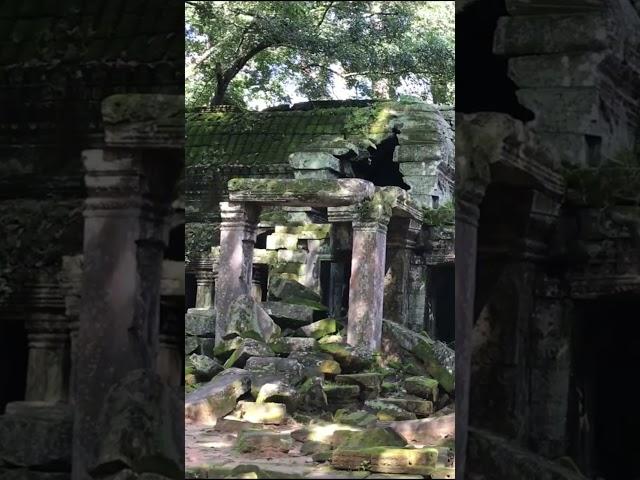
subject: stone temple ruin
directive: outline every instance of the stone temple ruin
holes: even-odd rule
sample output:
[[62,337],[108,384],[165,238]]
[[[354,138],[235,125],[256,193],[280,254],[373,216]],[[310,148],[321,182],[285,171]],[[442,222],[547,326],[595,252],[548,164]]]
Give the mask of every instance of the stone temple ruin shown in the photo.
[[471,78],[457,71],[458,114],[456,120],[456,250],[463,253],[456,265],[456,283],[461,295],[456,313],[457,367],[468,376],[458,375],[457,394],[471,404],[457,403],[457,441],[466,436],[467,417],[469,426],[468,449],[457,449],[457,458],[467,454],[465,478],[479,479],[508,478],[530,479],[637,478],[635,459],[639,416],[625,394],[617,395],[617,386],[627,384],[629,372],[638,362],[638,322],[634,322],[640,299],[639,189],[640,25],[638,2],[589,0],[568,2],[471,0],[456,16],[456,30],[470,34],[457,36],[456,45],[461,57],[476,60],[459,64],[467,72],[483,67],[483,75]]
[[[292,478],[341,475],[350,470],[433,478],[454,478],[454,414],[453,219],[453,130],[451,109],[408,99],[398,102],[312,102],[248,113],[227,107],[187,115],[187,309],[185,322],[187,451],[188,475],[225,477],[251,471],[259,475],[284,474]],[[214,450],[201,447],[208,444],[220,446]]]

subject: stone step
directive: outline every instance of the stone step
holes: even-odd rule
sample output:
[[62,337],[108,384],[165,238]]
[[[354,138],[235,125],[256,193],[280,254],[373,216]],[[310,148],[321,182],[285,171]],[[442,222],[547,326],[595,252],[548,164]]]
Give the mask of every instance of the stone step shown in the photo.
[[293,440],[289,434],[283,434],[264,431],[250,430],[246,430],[239,433],[234,446],[234,449],[241,453],[250,453],[257,457],[270,455],[274,451],[285,453],[289,452],[293,445]]
[[405,448],[372,447],[361,449],[338,449],[333,452],[331,464],[334,468],[350,470],[367,470],[372,472],[402,474],[413,474],[428,475],[435,469],[438,451],[432,448],[411,449]]

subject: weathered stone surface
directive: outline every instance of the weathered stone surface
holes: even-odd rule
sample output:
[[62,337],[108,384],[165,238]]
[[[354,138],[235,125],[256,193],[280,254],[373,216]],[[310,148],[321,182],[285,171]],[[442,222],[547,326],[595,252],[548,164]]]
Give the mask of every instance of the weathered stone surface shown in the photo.
[[409,377],[405,379],[404,386],[408,393],[410,393],[431,401],[436,402],[438,401],[438,384],[437,380],[421,376],[414,377]]
[[214,428],[215,431],[226,433],[237,433],[241,431],[248,430],[257,428],[255,424],[247,421],[231,419],[227,418],[218,419]]
[[294,359],[274,357],[253,357],[248,359],[245,366],[246,370],[253,373],[264,374],[276,374],[285,378],[290,385],[294,386],[301,382],[304,378],[304,369],[303,365]]
[[296,250],[298,243],[298,237],[292,234],[278,233],[273,233],[275,234],[268,235],[266,241],[267,241],[266,246],[268,250],[277,250],[281,249],[292,250]]
[[289,356],[290,359],[294,359],[300,362],[304,366],[307,377],[320,376],[323,374],[334,375],[341,373],[341,366],[333,359],[331,355],[319,352],[292,352]]
[[233,412],[233,416],[246,422],[266,424],[274,424],[278,425],[283,423],[286,418],[286,408],[285,404],[269,402],[261,403],[245,401],[238,401],[236,408]]
[[378,400],[369,400],[365,401],[365,406],[375,412],[379,420],[384,421],[409,420],[416,419],[416,415],[396,405]]
[[233,353],[224,364],[224,368],[237,367],[241,368],[244,367],[248,359],[252,357],[272,357],[274,352],[265,343],[249,338],[244,338],[241,344]]
[[312,455],[318,453],[327,452],[331,451],[331,446],[327,444],[322,442],[311,441],[307,441],[301,446],[300,453],[303,455]]
[[361,397],[363,400],[377,397],[380,393],[381,389],[382,376],[377,373],[361,373],[359,374],[342,374],[337,376],[335,380],[337,384],[351,384],[359,386],[361,391]]
[[329,401],[337,400],[354,399],[358,397],[360,393],[360,387],[357,385],[343,385],[331,384],[327,383],[323,385],[323,389]]
[[378,420],[376,416],[368,412],[361,410],[353,412],[349,412],[348,410],[340,409],[334,413],[334,420],[339,423],[365,428],[373,426],[377,423]]
[[361,431],[348,431],[346,430],[336,431],[332,439],[332,446],[337,449],[355,449],[377,447],[383,446],[386,447],[403,447],[407,444],[405,440],[393,430],[387,427],[379,427],[375,428],[371,428]]
[[185,338],[185,354],[188,355],[194,352],[199,348],[200,344],[199,340],[197,337],[186,335]]
[[280,328],[257,302],[249,295],[241,295],[231,303],[225,336],[225,340],[235,336],[248,337],[268,342],[273,338],[278,337],[281,332]]
[[295,180],[285,179],[233,179],[228,182],[229,198],[231,202],[258,202],[270,204],[297,206],[344,206],[353,204],[372,197],[375,190],[373,183],[360,179],[351,178],[347,179],[328,180],[300,179]]
[[442,388],[449,393],[455,393],[455,352],[443,343],[438,341],[434,341],[425,335],[418,334],[393,322],[387,320],[383,320],[383,335],[387,335],[401,347],[406,350],[412,353],[422,361],[425,365],[427,373],[437,380]]
[[5,414],[0,416],[0,466],[4,463],[18,467],[53,468],[71,468],[72,433],[73,423],[71,409],[66,405],[41,402],[14,402],[7,405]]
[[152,473],[171,478],[180,478],[184,471],[184,430],[178,421],[183,403],[176,390],[165,384],[156,372],[144,370],[137,370],[130,373],[110,389],[101,412],[98,429],[101,433],[97,447],[97,460],[91,469],[92,476],[98,477],[125,466],[137,473]]
[[331,318],[327,318],[312,323],[301,328],[300,330],[307,336],[315,339],[319,339],[327,335],[334,333],[337,329],[336,320]]
[[328,401],[322,385],[322,380],[318,378],[308,378],[300,388],[298,392],[302,395],[301,409],[308,412],[321,411],[326,410],[328,406]]
[[235,350],[241,346],[243,339],[242,337],[235,337],[228,340],[224,340],[214,347],[213,351],[213,355],[218,358],[227,359]]
[[435,467],[438,454],[437,450],[432,448],[412,449],[406,449],[378,447],[359,449],[339,449],[334,451],[332,456],[331,465],[335,468],[350,470],[357,470],[363,468],[373,472],[390,473],[414,473],[428,475]]
[[212,424],[218,419],[226,415],[234,409],[238,398],[249,390],[250,386],[250,375],[247,371],[236,368],[231,368],[222,372],[215,377],[208,383],[186,396],[185,401],[185,417],[191,421]]
[[328,335],[319,339],[318,343],[322,344],[329,343],[345,343],[345,339],[346,340],[344,336],[340,334],[335,334],[333,335]]
[[281,381],[269,382],[262,385],[256,398],[256,403],[277,403],[284,404],[289,414],[293,413],[297,408],[300,400],[300,396],[297,390],[286,383]]
[[[68,480],[71,475],[69,471],[65,472],[45,472],[23,468],[2,468],[0,465],[0,479],[5,480]],[[131,480],[136,480],[133,476]],[[121,480],[128,480],[124,478]]]
[[280,276],[275,276],[270,279],[269,288],[269,294],[275,298],[279,299],[283,302],[292,304],[309,306],[315,310],[327,310],[323,304],[320,295],[311,289],[296,281],[287,279]]
[[185,315],[185,333],[189,335],[205,337],[213,337],[215,333],[215,316],[213,308],[190,308]]
[[223,366],[216,360],[204,355],[193,354],[188,357],[188,363],[192,368],[194,374],[199,382],[203,382],[208,381],[223,370]]
[[330,169],[339,172],[340,170],[340,162],[338,158],[328,153],[319,151],[315,151],[311,152],[298,152],[292,153],[289,157],[289,163],[293,169],[307,170]]
[[314,338],[300,337],[283,337],[277,339],[269,344],[269,345],[274,352],[280,354],[289,354],[293,352],[310,352],[314,350],[316,346],[316,341]]
[[438,444],[444,440],[455,437],[455,414],[447,414],[447,415],[415,420],[389,422],[389,426],[402,436],[408,443],[413,444],[431,445]]
[[330,343],[328,344],[319,344],[318,346],[321,351],[330,354],[340,365],[343,371],[348,373],[360,371],[367,368],[371,364],[372,358],[369,353],[353,347],[347,344]]
[[298,305],[282,302],[268,301],[261,304],[263,309],[272,317],[285,326],[290,326],[294,328],[311,323],[313,320],[314,308],[303,305]]
[[234,448],[242,453],[247,453],[251,452],[259,457],[274,451],[286,453],[290,450],[293,444],[293,440],[289,434],[280,434],[264,431],[254,431],[249,430],[240,432],[236,441]]
[[417,416],[425,417],[431,415],[434,411],[433,402],[427,400],[403,398],[380,398],[376,400],[379,402],[394,405],[408,412],[414,413]]

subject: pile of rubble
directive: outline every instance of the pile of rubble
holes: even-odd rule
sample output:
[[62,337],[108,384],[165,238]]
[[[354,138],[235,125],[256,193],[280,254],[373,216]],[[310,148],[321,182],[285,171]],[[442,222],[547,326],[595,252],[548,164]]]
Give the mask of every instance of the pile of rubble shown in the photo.
[[227,438],[227,442],[201,443],[223,457],[225,448],[234,454],[235,462],[209,462],[187,461],[187,475],[191,478],[282,478],[287,472],[271,470],[269,461],[279,457],[296,456],[304,459],[294,478],[335,478],[339,477],[386,478],[384,474],[394,474],[392,478],[454,478],[454,353],[444,345],[389,321],[384,321],[382,351],[373,354],[347,344],[344,320],[329,318],[319,296],[312,290],[290,279],[274,277],[269,286],[269,301],[257,302],[249,295],[240,296],[232,304],[225,336],[214,347],[212,310],[190,310],[187,316],[187,344],[185,414],[187,425],[204,427],[208,435]]

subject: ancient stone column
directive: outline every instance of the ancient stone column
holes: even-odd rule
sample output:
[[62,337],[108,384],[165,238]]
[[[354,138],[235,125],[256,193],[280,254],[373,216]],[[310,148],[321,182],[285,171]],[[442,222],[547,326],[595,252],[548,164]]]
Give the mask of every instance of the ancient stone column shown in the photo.
[[215,336],[216,344],[220,343],[226,331],[228,311],[231,304],[238,296],[251,293],[253,250],[255,245],[259,208],[246,203],[220,202],[222,222],[220,228],[220,240],[219,269],[216,287],[214,307],[216,314],[216,329]]
[[364,207],[357,212],[353,224],[353,236],[348,318],[347,343],[372,352],[380,349],[381,342],[386,246],[386,236],[389,217],[380,206],[370,202],[365,202]]
[[212,270],[197,269],[195,273],[197,286],[196,295],[196,301],[195,308],[210,308],[213,303],[214,276]]
[[412,253],[416,243],[416,239],[422,224],[413,218],[391,218],[389,225],[389,233],[387,241],[386,260],[386,270],[384,282],[384,301],[383,314],[384,318],[394,321],[404,326],[408,326],[409,306],[409,284]]
[[427,329],[428,333],[433,335],[433,331],[429,332],[427,293],[428,271],[424,255],[418,254],[412,254],[410,260],[408,286],[408,311],[407,328],[417,332]]
[[68,400],[68,390],[70,367],[69,326],[67,319],[63,314],[34,313],[26,320],[26,327],[28,335],[28,368],[25,401],[34,401],[59,402]]
[[456,293],[455,307],[456,365],[456,474],[459,478],[464,479],[468,433],[469,413],[469,399],[471,372],[471,361],[472,347],[471,338],[473,329],[477,250],[477,236],[480,196],[466,197],[459,195],[456,204],[456,220],[455,251],[458,253],[455,266],[455,283]]

